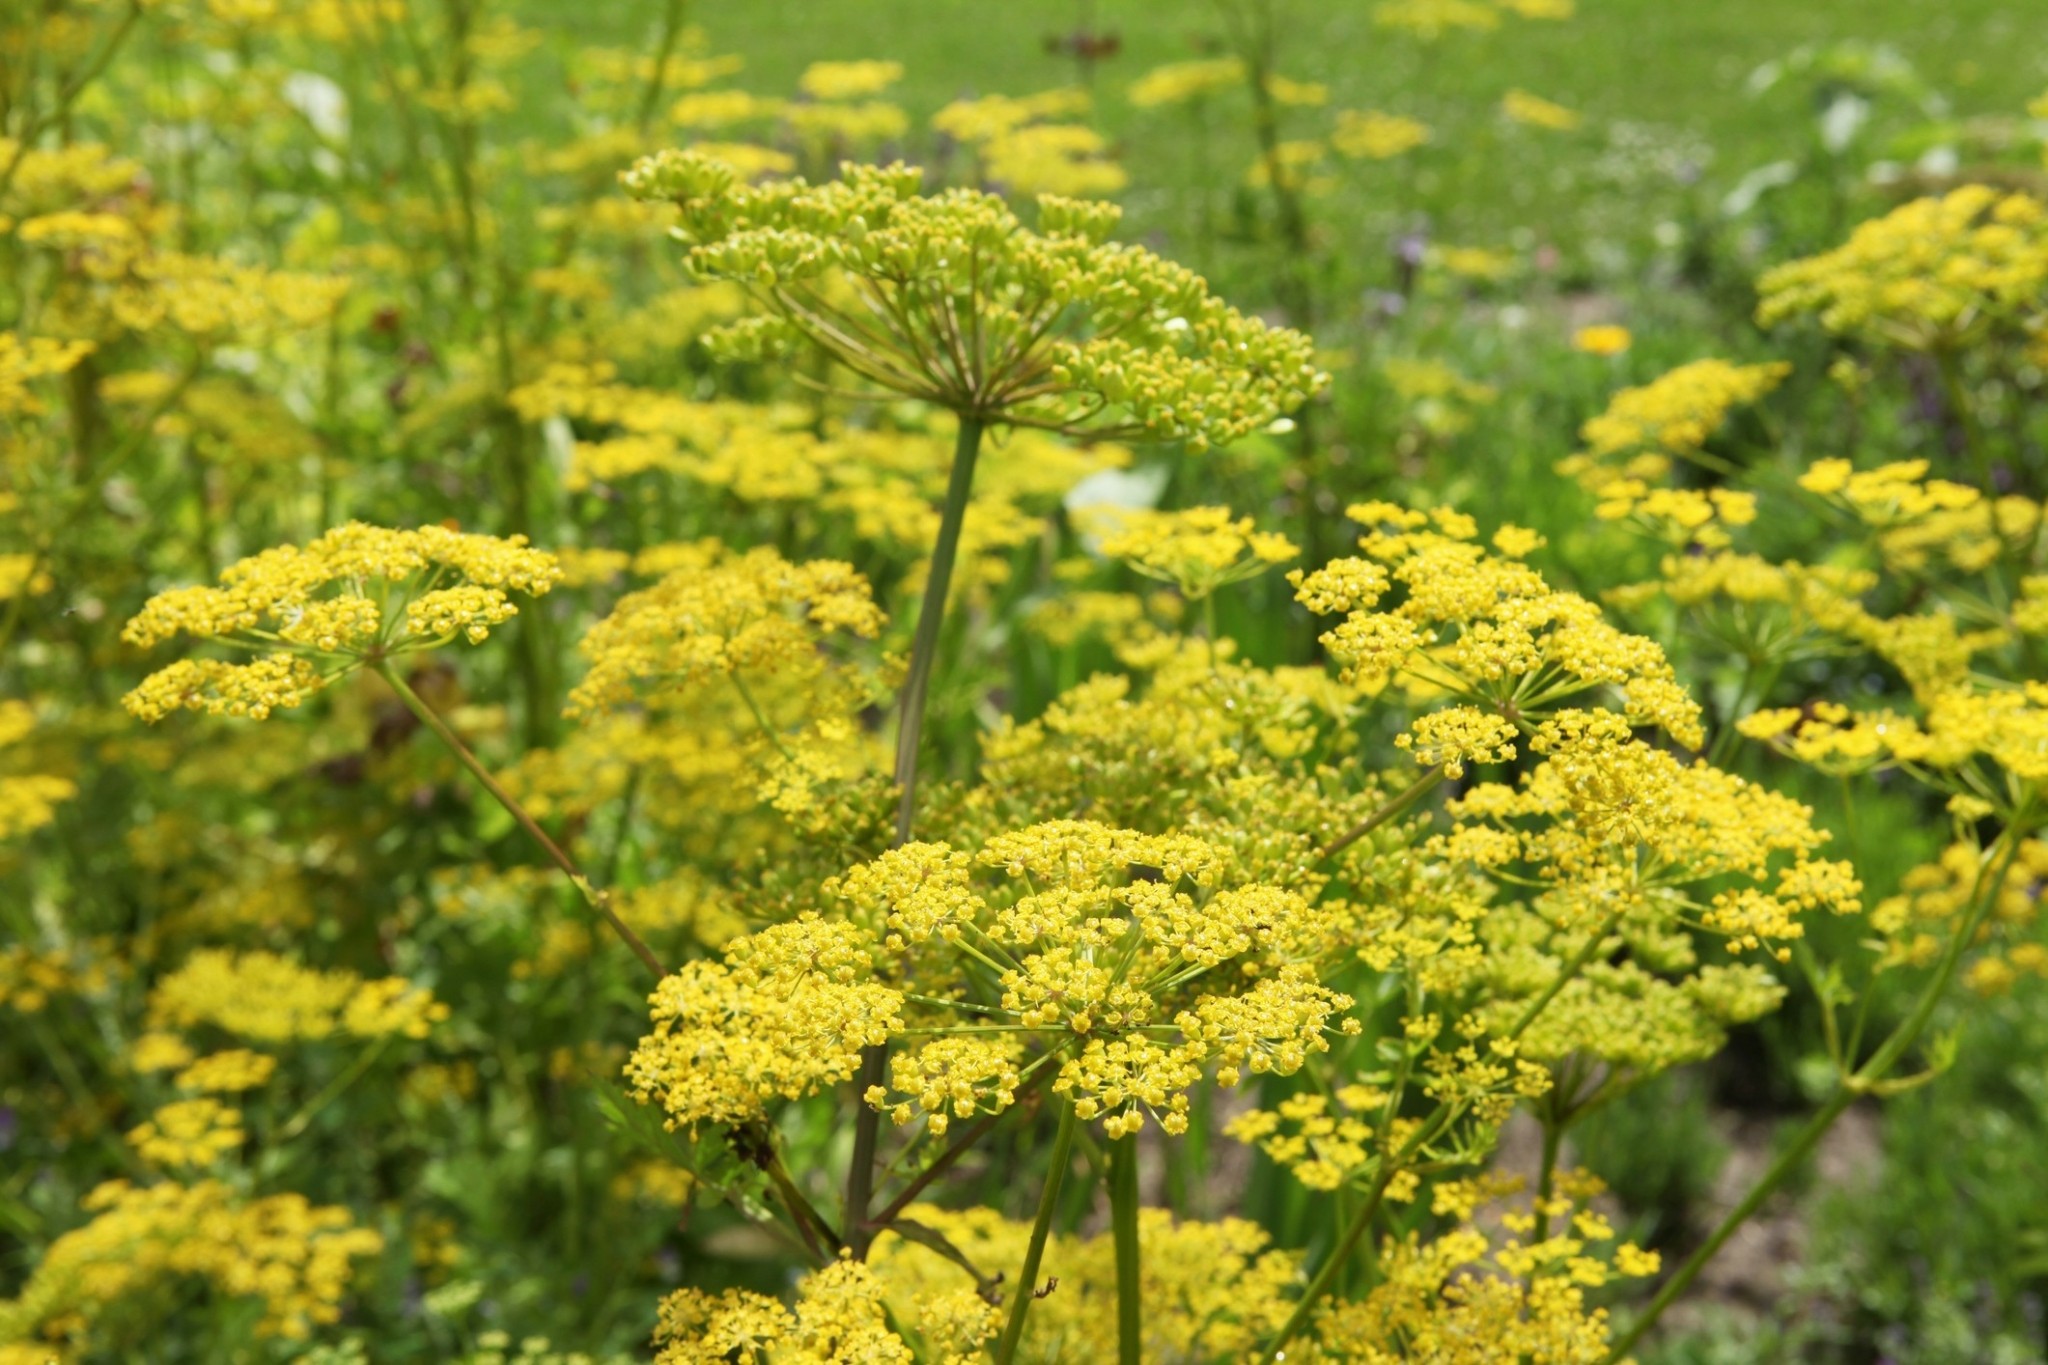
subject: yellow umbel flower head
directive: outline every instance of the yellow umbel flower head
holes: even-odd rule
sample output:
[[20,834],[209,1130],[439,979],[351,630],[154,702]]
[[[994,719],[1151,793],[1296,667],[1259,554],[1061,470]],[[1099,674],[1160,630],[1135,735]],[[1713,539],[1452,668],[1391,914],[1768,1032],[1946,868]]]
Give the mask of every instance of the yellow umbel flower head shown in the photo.
[[731,280],[748,287],[761,314],[722,333],[724,353],[758,359],[805,340],[881,388],[931,402],[984,424],[1038,427],[1093,435],[1185,440],[1195,450],[1256,431],[1304,401],[1324,384],[1309,337],[1248,318],[1212,296],[1201,277],[1137,247],[1107,241],[1121,213],[1112,205],[1041,195],[1036,228],[1027,228],[999,197],[965,189],[922,195],[922,171],[906,166],[844,166],[841,180],[815,186],[799,178],[748,185],[734,168],[696,152],[667,151],[641,160],[623,179],[633,195],[676,204],[692,272],[702,280]]
[[1584,450],[1559,465],[1559,472],[1573,476],[1597,494],[1616,478],[1659,480],[1670,470],[1673,459],[1696,459],[1734,409],[1756,402],[1779,386],[1792,367],[1782,362],[1742,366],[1718,359],[1706,359],[1685,364],[1649,383],[1617,391],[1604,412],[1588,420],[1580,430]]
[[1799,315],[1815,315],[1826,330],[1908,350],[1951,349],[2000,324],[2039,316],[2048,274],[2048,205],[2025,193],[2004,193],[1985,185],[1967,185],[1942,196],[1918,199],[1857,228],[1845,244],[1831,251],[1778,266],[1760,277],[1757,321],[1768,326]]
[[185,659],[153,674],[122,700],[131,713],[153,722],[181,708],[262,719],[276,708],[296,706],[337,678],[370,663],[443,645],[459,636],[477,644],[516,611],[507,590],[544,595],[561,575],[553,556],[526,546],[524,539],[461,533],[436,525],[405,532],[349,522],[303,547],[279,546],[225,568],[219,586],[178,588],[154,596],[123,630],[123,640],[146,648],[183,633],[264,652],[251,663]]
[[1101,515],[1109,527],[1099,546],[1102,554],[1123,561],[1142,575],[1175,584],[1187,599],[1198,600],[1227,585],[1247,579],[1298,555],[1298,548],[1283,535],[1256,531],[1251,517],[1236,518],[1224,507],[1198,507],[1174,511],[1148,509],[1102,510]]

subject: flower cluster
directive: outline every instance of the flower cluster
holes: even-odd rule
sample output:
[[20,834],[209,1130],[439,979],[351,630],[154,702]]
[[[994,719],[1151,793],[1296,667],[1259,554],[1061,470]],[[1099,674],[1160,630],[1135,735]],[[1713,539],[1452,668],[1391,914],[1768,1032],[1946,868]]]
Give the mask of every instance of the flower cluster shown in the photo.
[[[1102,1115],[1112,1136],[1136,1130],[1149,1110],[1175,1133],[1186,1127],[1187,1091],[1212,1065],[1225,1085],[1247,1072],[1291,1074],[1335,1032],[1355,1031],[1348,997],[1319,985],[1308,963],[1324,936],[1315,914],[1300,894],[1256,885],[1226,885],[1229,855],[1197,837],[1148,835],[1070,819],[994,836],[972,855],[937,844],[911,843],[853,869],[827,887],[852,913],[845,923],[808,916],[728,945],[722,962],[694,963],[666,981],[655,999],[656,1032],[643,1042],[629,1070],[642,1097],[660,1100],[673,1123],[739,1122],[758,1114],[766,1097],[794,1098],[851,1074],[860,1050],[900,1034],[920,1040],[866,1098],[904,1122],[923,1111],[942,1132],[950,1118],[1008,1107],[1023,1079],[1057,1062],[1050,1085],[1086,1119]],[[901,990],[873,977],[884,937],[903,974]],[[998,874],[986,892],[975,881],[976,868]]]
[[751,345],[801,335],[877,385],[991,422],[1182,440],[1197,449],[1255,431],[1302,402],[1324,384],[1307,338],[1245,317],[1210,295],[1202,279],[1139,248],[1106,242],[1118,215],[1110,206],[1042,195],[1037,230],[1029,229],[995,196],[958,190],[925,197],[916,169],[847,166],[842,180],[814,186],[800,179],[747,186],[730,166],[692,152],[670,152],[641,160],[625,179],[634,195],[676,204],[695,275],[747,285],[765,313],[735,336]]
[[1596,494],[1616,477],[1658,481],[1668,475],[1673,459],[1699,460],[1706,444],[1736,408],[1755,403],[1778,387],[1790,372],[1790,365],[1780,362],[1741,366],[1713,358],[1682,365],[1648,384],[1619,391],[1604,412],[1586,422],[1580,432],[1585,449],[1559,466],[1559,472],[1577,478]]
[[728,943],[721,961],[698,961],[665,978],[651,998],[654,1029],[636,1048],[625,1071],[641,1101],[660,1103],[671,1127],[742,1123],[761,1116],[769,1099],[795,1099],[848,1079],[858,1067],[861,1048],[882,1044],[902,1029],[903,994],[871,979],[878,944],[858,927],[807,916]]
[[91,1220],[54,1241],[16,1299],[0,1301],[0,1341],[38,1333],[72,1351],[92,1347],[92,1317],[106,1306],[133,1300],[186,1277],[198,1277],[223,1296],[256,1298],[262,1306],[257,1335],[298,1340],[309,1336],[316,1325],[338,1321],[356,1261],[381,1251],[384,1239],[372,1229],[356,1226],[344,1208],[315,1206],[296,1194],[246,1198],[222,1181],[206,1180],[190,1185],[165,1182],[141,1187],[117,1180],[96,1188],[83,1202]]
[[1505,1357],[1573,1365],[1601,1365],[1609,1356],[1608,1310],[1588,1303],[1587,1292],[1619,1279],[1654,1275],[1661,1259],[1630,1242],[1616,1242],[1611,1221],[1589,1204],[1605,1187],[1584,1172],[1560,1171],[1555,1192],[1497,1212],[1499,1231],[1489,1233],[1473,1215],[1480,1207],[1505,1204],[1520,1182],[1496,1179],[1441,1184],[1432,1200],[1436,1211],[1461,1220],[1437,1237],[1388,1237],[1380,1252],[1378,1282],[1362,1299],[1333,1305],[1319,1315],[1305,1358],[1315,1361],[1429,1360],[1447,1365],[1479,1365]]
[[1560,702],[1604,687],[1618,690],[1630,720],[1657,726],[1685,745],[1701,743],[1699,708],[1678,682],[1664,653],[1652,640],[1626,634],[1608,622],[1596,605],[1572,593],[1553,590],[1534,569],[1514,558],[1492,555],[1476,542],[1477,525],[1449,508],[1426,514],[1386,504],[1359,504],[1349,514],[1369,529],[1360,543],[1366,557],[1337,560],[1310,573],[1291,573],[1298,599],[1318,613],[1345,613],[1345,619],[1322,637],[1349,679],[1379,687],[1394,679],[1425,692],[1446,692],[1525,731]]
[[2037,318],[2048,273],[2048,206],[2026,193],[2003,193],[1987,185],[1965,185],[1942,196],[1917,199],[1856,228],[1845,244],[1827,252],[1773,268],[1759,279],[1758,321],[1768,326],[1799,315],[1814,315],[1827,330],[1906,350],[1927,351],[1958,348],[1987,331]]
[[154,1026],[188,1031],[203,1026],[258,1043],[320,1040],[339,1032],[369,1038],[388,1036],[426,1037],[433,1025],[448,1018],[448,1008],[424,988],[397,977],[366,981],[349,971],[322,971],[267,952],[206,948],[192,954],[183,965],[160,980],[150,994],[149,1016]]
[[588,712],[632,700],[641,685],[671,686],[769,672],[814,661],[821,638],[834,631],[872,639],[884,624],[865,579],[847,563],[834,561],[790,562],[766,546],[707,566],[678,569],[652,586],[623,597],[613,612],[586,632],[580,647],[590,665],[587,674],[572,696],[572,709]]
[[1123,561],[1142,575],[1175,584],[1186,599],[1199,600],[1227,585],[1256,575],[1271,566],[1297,557],[1299,549],[1282,534],[1255,531],[1252,517],[1235,518],[1226,507],[1199,507],[1173,511],[1147,509],[1105,510],[1098,517],[1104,529],[1097,547],[1103,555]]
[[539,595],[549,591],[561,574],[553,556],[526,546],[523,540],[457,532],[436,525],[404,532],[350,522],[301,547],[281,545],[223,569],[220,585],[174,589],[152,597],[122,632],[127,643],[148,647],[182,634],[266,652],[251,663],[185,659],[153,674],[123,699],[129,712],[152,722],[182,708],[262,719],[277,709],[293,707],[349,671],[374,661],[443,645],[458,637],[477,644],[517,611],[507,590]]
[[932,120],[933,128],[975,150],[981,184],[998,191],[1023,196],[1046,194],[1099,199],[1116,193],[1127,186],[1129,176],[1109,155],[1109,143],[1099,131],[1083,123],[1063,121],[1087,112],[1090,101],[1085,92],[1068,87],[1023,97],[996,95],[954,102],[939,111]]

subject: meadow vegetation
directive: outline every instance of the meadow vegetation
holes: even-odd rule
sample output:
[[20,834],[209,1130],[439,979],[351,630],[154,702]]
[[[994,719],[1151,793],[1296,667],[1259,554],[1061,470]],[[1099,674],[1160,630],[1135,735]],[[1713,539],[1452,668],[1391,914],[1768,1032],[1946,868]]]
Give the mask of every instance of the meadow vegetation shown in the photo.
[[476,0],[33,0],[0,23],[0,1362],[1028,1362],[2048,1362],[2048,418],[2048,24],[2019,4],[1659,7],[1620,0],[1217,0],[1207,5],[497,4]]

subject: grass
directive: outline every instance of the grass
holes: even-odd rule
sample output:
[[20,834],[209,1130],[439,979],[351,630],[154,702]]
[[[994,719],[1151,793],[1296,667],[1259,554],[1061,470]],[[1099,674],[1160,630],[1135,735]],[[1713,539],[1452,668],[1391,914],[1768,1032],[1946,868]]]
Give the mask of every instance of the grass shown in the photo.
[[[1659,145],[1702,155],[1710,179],[1728,185],[1806,136],[1800,98],[1790,90],[1754,99],[1744,85],[1756,68],[1801,46],[1875,34],[1910,59],[1924,80],[1948,95],[1958,116],[2012,115],[2048,81],[2048,13],[2011,0],[1824,0],[1820,3],[1744,0],[1690,6],[1659,0],[1583,0],[1572,23],[1517,22],[1488,36],[1452,35],[1430,50],[1373,24],[1373,0],[1334,0],[1314,6],[1279,0],[1286,26],[1281,67],[1289,76],[1328,83],[1337,107],[1381,107],[1422,117],[1440,129],[1432,204],[1448,206],[1443,235],[1493,242],[1519,228],[1541,240],[1562,240],[1575,230],[1674,211],[1683,185],[1671,183],[1645,203],[1641,184],[1592,185],[1570,168],[1598,158],[1548,158],[1541,133],[1504,127],[1495,110],[1502,93],[1519,86],[1585,113],[1577,144],[1614,151],[1634,130]],[[748,54],[744,84],[761,91],[787,91],[812,60],[889,56],[908,68],[900,99],[920,118],[961,94],[1021,93],[1074,82],[1072,59],[1046,51],[1047,36],[1070,32],[1089,8],[1096,28],[1118,34],[1123,49],[1098,69],[1102,122],[1145,167],[1142,184],[1187,186],[1194,173],[1171,111],[1133,111],[1121,97],[1124,86],[1155,64],[1196,56],[1218,31],[1214,7],[1201,3],[1040,3],[994,6],[975,0],[889,0],[837,5],[807,0],[758,0],[748,5],[701,7],[694,16],[717,50]],[[1133,219],[1147,229],[1173,231],[1170,206],[1133,195]],[[1605,158],[1619,172],[1628,157]]]

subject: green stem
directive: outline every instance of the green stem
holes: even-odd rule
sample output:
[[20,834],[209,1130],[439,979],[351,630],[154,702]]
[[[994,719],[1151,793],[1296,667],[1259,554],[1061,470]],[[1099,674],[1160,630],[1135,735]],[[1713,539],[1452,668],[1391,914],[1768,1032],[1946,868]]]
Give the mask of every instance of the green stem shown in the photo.
[[1547,1206],[1553,1195],[1556,1169],[1562,1139],[1566,1125],[1562,1112],[1544,1117],[1536,1205],[1530,1241],[1531,1246],[1542,1243],[1549,1235],[1550,1217]]
[[661,34],[653,61],[653,69],[636,114],[636,125],[643,133],[648,129],[664,91],[668,64],[681,32],[685,0],[668,0],[664,15]]
[[394,1035],[386,1034],[377,1038],[357,1057],[355,1061],[301,1108],[278,1132],[278,1141],[290,1141],[301,1135],[322,1110],[365,1074],[387,1047]]
[[[982,1116],[956,1135],[952,1143],[906,1184],[902,1191],[872,1218],[869,1226],[877,1235],[914,1203],[924,1190],[984,1138],[1004,1116],[1001,1112]],[[1027,1079],[1017,1094],[1020,1100],[1043,1085],[1052,1073],[1045,1070],[1032,1077],[1027,1067]]]
[[485,790],[496,799],[574,885],[587,902],[658,979],[667,974],[647,945],[620,919],[610,905],[608,894],[595,887],[568,855],[503,786],[492,775],[448,725],[399,675],[388,661],[379,660],[373,667],[421,723],[434,732]]
[[59,90],[57,99],[51,109],[30,120],[17,139],[14,154],[0,171],[0,195],[4,195],[43,133],[65,121],[77,99],[106,69],[142,16],[143,6],[139,0],[130,0],[127,10],[107,40],[89,62]]
[[[984,426],[978,416],[959,414],[959,431],[937,541],[934,548],[902,696],[894,778],[901,791],[895,836],[897,846],[909,842],[912,831],[917,765],[927,695]],[[845,1227],[855,1257],[864,1257],[872,1238],[867,1216],[873,1192],[875,1156],[879,1141],[881,1114],[863,1101],[859,1106],[846,1188]],[[865,1049],[854,1086],[857,1101],[887,1076],[887,1048],[881,1046]]]
[[1137,1137],[1134,1133],[1109,1142],[1109,1189],[1116,1272],[1119,1365],[1142,1365],[1141,1249],[1139,1235],[1139,1195]]
[[[1331,1289],[1344,1265],[1364,1237],[1384,1199],[1387,1186],[1411,1158],[1457,1117],[1458,1107],[1445,1101],[1421,1122],[1399,1150],[1383,1160],[1372,1190],[1303,1294],[1287,1320],[1262,1349],[1258,1359],[1272,1361],[1284,1360],[1284,1347],[1306,1324],[1316,1304]],[[1613,914],[1592,932],[1577,953],[1562,967],[1553,982],[1527,1006],[1504,1037],[1507,1042],[1517,1040],[1572,979],[1592,960],[1619,917]]]
[[728,674],[764,736],[785,760],[794,761],[793,755],[781,737],[770,723],[763,709],[738,672]]
[[1756,1184],[1707,1239],[1669,1280],[1611,1349],[1605,1361],[1619,1361],[1691,1283],[1706,1264],[1816,1146],[1841,1113],[1857,1096],[1846,1084],[1812,1118]]
[[771,1151],[763,1169],[788,1209],[802,1240],[820,1265],[828,1263],[839,1251],[841,1243],[837,1234],[799,1190],[779,1155]]
[[1409,809],[1436,787],[1445,777],[1445,770],[1439,765],[1426,771],[1408,787],[1390,799],[1347,832],[1324,847],[1319,854],[1319,861],[1327,860]]
[[895,841],[900,845],[911,840],[918,756],[930,679],[933,669],[984,425],[978,418],[962,414],[941,520],[913,641],[912,653],[901,699],[901,714],[893,775],[901,791]]
[[1844,1078],[1826,1104],[1818,1110],[1748,1193],[1660,1289],[1606,1355],[1604,1365],[1619,1363],[1693,1282],[1716,1253],[1805,1160],[1843,1112],[1857,1099],[1870,1092],[1917,1042],[1949,987],[1964,951],[1996,900],[2020,841],[2011,825],[2001,833],[1973,895],[1971,907],[1958,925],[1934,973],[1916,1001],[1914,1009],[1855,1073]]
[[1013,1288],[1010,1314],[994,1355],[995,1365],[1012,1365],[1030,1306],[1036,1295],[1037,1279],[1060,1191],[1070,1160],[1077,1123],[1073,1106],[1062,1101],[1059,1105],[1060,1119],[1042,1194],[1017,1285]]

